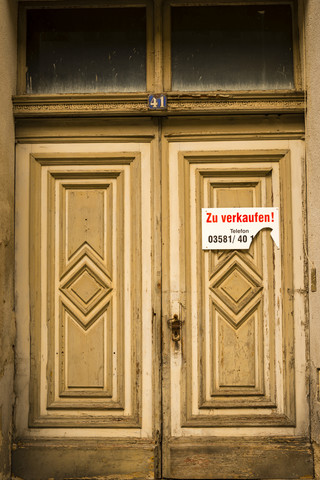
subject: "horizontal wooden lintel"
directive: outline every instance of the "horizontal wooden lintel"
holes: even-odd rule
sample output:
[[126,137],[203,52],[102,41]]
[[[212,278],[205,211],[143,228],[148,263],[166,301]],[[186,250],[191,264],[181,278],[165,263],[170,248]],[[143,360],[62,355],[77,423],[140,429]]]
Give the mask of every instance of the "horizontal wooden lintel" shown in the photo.
[[108,116],[127,115],[170,116],[175,115],[237,113],[302,113],[305,109],[305,96],[303,92],[277,92],[225,92],[209,93],[201,92],[184,94],[174,93],[168,94],[167,109],[159,111],[148,109],[148,93],[138,94],[93,94],[29,95],[21,95],[13,97],[13,109],[15,117],[50,116]]

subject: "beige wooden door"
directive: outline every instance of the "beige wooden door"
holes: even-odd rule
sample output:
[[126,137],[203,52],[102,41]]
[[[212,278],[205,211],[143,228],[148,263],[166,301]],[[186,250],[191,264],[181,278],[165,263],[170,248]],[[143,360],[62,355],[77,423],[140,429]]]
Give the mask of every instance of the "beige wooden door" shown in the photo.
[[159,209],[155,205],[159,187],[154,187],[154,177],[158,176],[152,124],[152,134],[144,135],[140,126],[139,135],[129,135],[130,126],[124,133],[122,139],[91,143],[46,143],[20,144],[17,148],[16,217],[17,358],[15,426],[16,430],[13,458],[13,474],[20,478],[33,480],[40,479],[91,478],[113,476],[134,476],[141,479],[155,476],[156,439],[155,423],[159,417],[158,402],[160,387],[154,395],[159,369],[154,359],[157,349],[153,344],[155,335],[154,310],[159,304],[159,288],[155,288],[159,267],[156,263],[159,233]]
[[[302,140],[216,140],[213,136],[207,138],[198,130],[189,135],[176,128],[174,133],[164,128],[164,168],[163,221],[164,225],[163,286],[163,326],[164,342],[163,403],[164,407],[163,478],[297,478],[312,475],[312,463],[309,443],[308,402],[306,379],[306,359],[303,227],[303,177],[304,153]],[[201,207],[257,207],[280,207],[281,229],[281,244],[278,250],[267,231],[259,232],[249,251],[201,251]],[[182,322],[181,341],[174,341],[170,325],[175,315]]]

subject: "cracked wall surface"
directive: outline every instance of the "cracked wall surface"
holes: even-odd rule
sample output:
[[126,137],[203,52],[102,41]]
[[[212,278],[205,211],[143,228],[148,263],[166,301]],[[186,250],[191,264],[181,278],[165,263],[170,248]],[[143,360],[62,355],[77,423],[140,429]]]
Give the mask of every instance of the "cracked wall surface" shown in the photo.
[[16,76],[16,32],[17,16],[15,0],[0,0],[0,132],[0,480],[10,479],[10,448],[12,428],[13,383],[14,369],[14,336],[15,332],[14,311],[14,169],[14,124],[12,112],[12,96],[15,92]]

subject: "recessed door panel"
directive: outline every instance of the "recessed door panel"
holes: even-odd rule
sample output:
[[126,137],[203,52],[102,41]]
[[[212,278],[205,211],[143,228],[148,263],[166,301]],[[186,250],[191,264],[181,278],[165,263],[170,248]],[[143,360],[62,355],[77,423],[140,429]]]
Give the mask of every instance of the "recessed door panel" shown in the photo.
[[[140,252],[141,198],[141,164],[140,153],[112,157],[88,160],[82,155],[82,169],[79,165],[79,160],[67,157],[48,158],[35,154],[30,155],[30,184],[35,187],[30,191],[31,221],[32,227],[30,241],[32,330],[36,332],[48,326],[46,351],[40,335],[35,337],[32,347],[31,375],[40,390],[31,390],[29,426],[70,426],[74,423],[86,425],[90,415],[90,424],[97,425],[141,427],[140,397],[141,378],[138,378],[136,364],[141,362],[141,331],[140,320],[135,313],[141,310],[141,285],[132,279],[141,276],[141,255],[136,254],[134,268],[130,261],[125,269],[125,256],[133,258],[132,250]],[[46,354],[46,379],[41,376],[41,360]],[[39,252],[47,252],[37,265],[36,260]],[[46,402],[44,395],[46,380],[48,385],[48,394]],[[131,301],[129,293],[133,288],[136,293]],[[124,208],[125,203],[130,203],[130,207]],[[47,282],[47,296],[44,288]]]

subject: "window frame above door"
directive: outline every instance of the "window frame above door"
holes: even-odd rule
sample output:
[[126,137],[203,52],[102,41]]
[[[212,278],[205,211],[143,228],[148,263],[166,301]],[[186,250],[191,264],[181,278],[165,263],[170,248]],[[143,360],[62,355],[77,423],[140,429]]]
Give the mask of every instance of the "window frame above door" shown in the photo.
[[[200,8],[204,6],[231,6],[268,5],[290,5],[292,13],[292,32],[293,64],[294,88],[290,89],[273,90],[273,89],[263,91],[274,92],[279,91],[287,93],[302,90],[301,64],[300,57],[299,32],[298,23],[298,5],[297,0],[269,0],[265,1],[261,0],[254,1],[246,0],[203,0],[199,2],[182,0],[164,0],[163,5],[163,16],[166,20],[163,27],[163,58],[166,59],[163,63],[163,80],[164,90],[176,93],[181,93],[172,89],[171,54],[171,7],[191,7],[195,6]],[[242,93],[255,92],[262,92],[258,89],[248,89]],[[229,93],[229,90],[222,90],[223,93]],[[232,90],[233,94],[236,91],[240,92],[240,90]],[[210,93],[201,91],[201,94]],[[193,93],[200,93],[198,90]]]
[[[106,2],[102,0],[97,0],[91,4],[87,1],[79,0],[75,2],[63,2],[60,0],[39,1],[23,1],[19,3],[18,47],[18,66],[17,89],[17,94],[27,94],[27,84],[26,80],[27,62],[26,56],[27,50],[27,10],[34,10],[65,9],[90,8],[94,9],[99,8],[131,8],[129,7],[145,8],[146,12],[146,91],[152,90],[152,86],[154,82],[154,59],[153,52],[154,48],[153,33],[153,23],[152,0],[135,1],[133,0],[125,0],[125,2],[115,2],[117,1]],[[103,94],[110,95],[107,91]],[[87,95],[91,93],[83,92]]]
[[[91,3],[86,0],[72,0],[63,2],[59,0],[19,0],[19,26],[17,95],[13,98],[14,112],[17,117],[36,116],[101,115],[105,116],[120,115],[147,115],[156,116],[161,115],[233,113],[302,113],[305,109],[304,79],[302,75],[303,67],[303,40],[299,33],[299,25],[303,12],[297,11],[301,4],[296,0],[255,0],[254,4],[288,4],[292,6],[293,31],[293,62],[295,88],[288,90],[271,90],[221,91],[171,91],[171,81],[170,10],[172,6],[248,5],[253,3],[246,0],[203,0],[199,2],[184,0],[124,0],[119,2],[104,0],[96,0]],[[122,7],[120,8],[133,7],[146,7],[146,92],[121,92],[42,94],[26,94],[26,14],[28,9]],[[165,93],[169,99],[167,109],[163,111],[151,111],[148,107],[148,95],[152,93]]]

